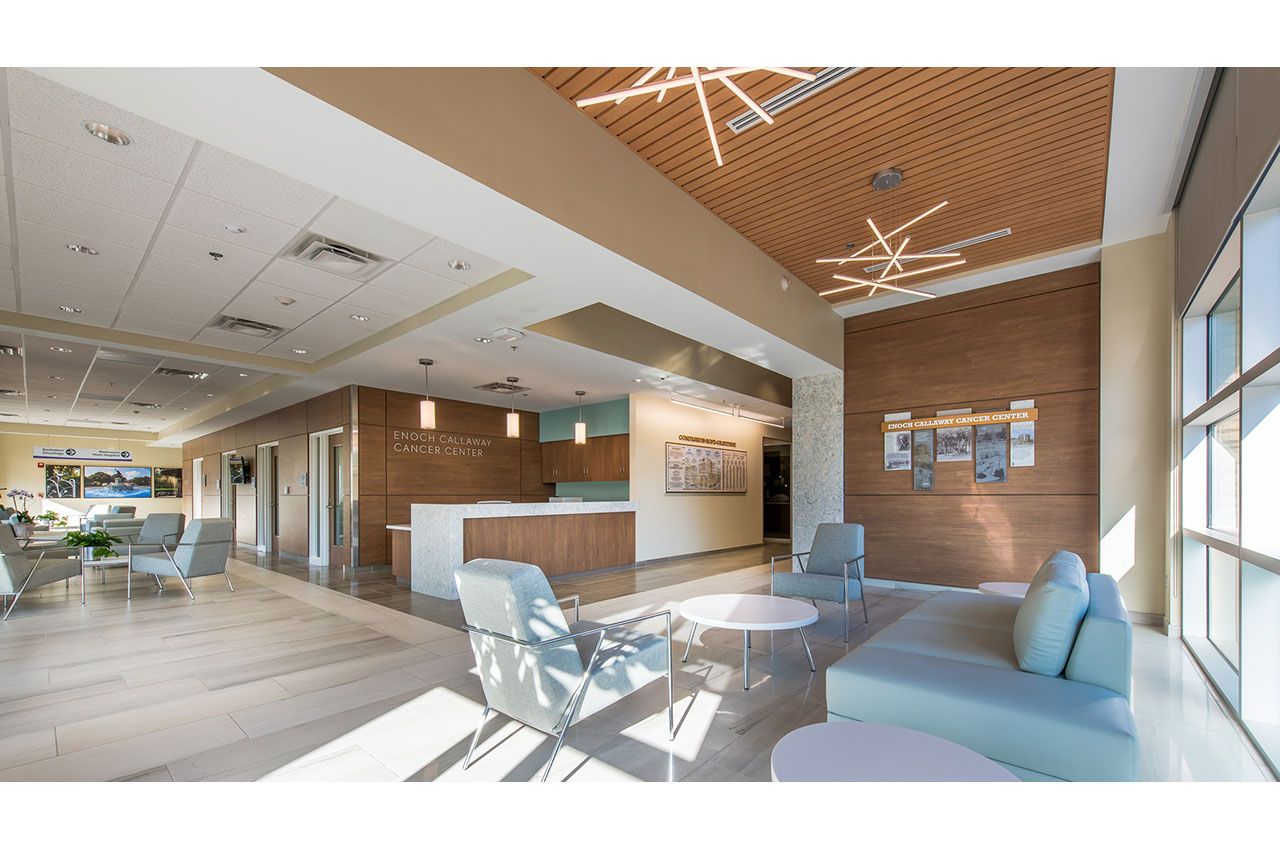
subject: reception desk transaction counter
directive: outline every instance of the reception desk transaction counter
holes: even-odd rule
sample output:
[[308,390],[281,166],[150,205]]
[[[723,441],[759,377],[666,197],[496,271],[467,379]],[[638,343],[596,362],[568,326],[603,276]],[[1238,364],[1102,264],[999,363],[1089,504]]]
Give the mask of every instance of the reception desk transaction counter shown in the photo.
[[635,562],[635,501],[593,502],[485,504],[412,504],[410,525],[387,526],[392,535],[392,574],[410,579],[412,591],[446,599],[459,598],[453,582],[453,568],[472,559],[486,557],[536,564],[550,577],[630,564]]

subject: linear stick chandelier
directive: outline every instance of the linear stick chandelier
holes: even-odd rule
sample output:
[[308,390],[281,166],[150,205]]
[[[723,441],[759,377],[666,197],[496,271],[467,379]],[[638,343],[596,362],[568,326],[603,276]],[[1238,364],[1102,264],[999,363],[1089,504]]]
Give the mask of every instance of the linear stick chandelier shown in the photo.
[[609,102],[621,105],[627,98],[657,93],[657,102],[662,103],[667,91],[692,85],[696,93],[718,167],[724,164],[709,107],[706,92],[708,83],[719,81],[750,109],[769,125],[774,123],[773,116],[739,87],[731,77],[757,71],[766,71],[807,81],[814,81],[818,75],[800,69],[780,67],[756,67],[706,68],[690,67],[688,75],[676,76],[676,66],[669,67],[665,79],[652,82],[663,68],[659,66],[650,68],[629,87],[598,95],[576,99],[579,108]]

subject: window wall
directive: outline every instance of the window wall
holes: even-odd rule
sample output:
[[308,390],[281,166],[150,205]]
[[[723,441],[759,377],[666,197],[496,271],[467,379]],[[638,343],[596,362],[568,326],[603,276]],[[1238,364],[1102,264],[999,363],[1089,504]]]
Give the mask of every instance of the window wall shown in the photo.
[[1182,319],[1182,462],[1180,468],[1183,635],[1185,641],[1273,765],[1280,763],[1280,166],[1273,162],[1240,216]]

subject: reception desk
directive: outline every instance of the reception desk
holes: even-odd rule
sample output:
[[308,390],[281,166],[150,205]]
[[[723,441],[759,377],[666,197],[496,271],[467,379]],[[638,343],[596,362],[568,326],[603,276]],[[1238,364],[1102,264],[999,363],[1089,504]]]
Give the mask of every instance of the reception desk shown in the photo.
[[[483,504],[412,504],[409,529],[410,583],[413,591],[447,599],[459,598],[452,578],[455,567],[475,558],[488,557],[537,564],[549,577],[635,563],[635,502],[609,502]],[[397,538],[404,541],[403,525],[392,529],[393,565]]]

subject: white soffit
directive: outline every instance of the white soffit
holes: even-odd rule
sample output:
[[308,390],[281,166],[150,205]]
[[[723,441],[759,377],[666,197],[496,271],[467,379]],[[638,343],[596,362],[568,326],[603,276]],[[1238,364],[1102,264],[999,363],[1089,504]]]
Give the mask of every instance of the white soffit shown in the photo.
[[[119,106],[411,226],[504,261],[532,275],[553,280],[559,293],[570,292],[571,309],[600,301],[793,378],[830,371],[832,365],[601,246],[260,69],[139,69],[41,68],[35,72]],[[558,313],[540,310],[511,325],[519,328]],[[263,131],[263,115],[274,116],[269,133]],[[476,332],[499,326],[486,321]],[[505,294],[485,301],[501,302]]]
[[1116,68],[1103,231],[1103,245],[1116,244],[1164,232],[1212,77],[1213,68]]

